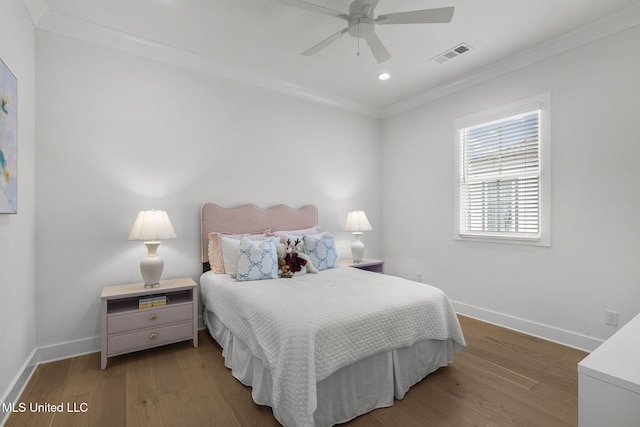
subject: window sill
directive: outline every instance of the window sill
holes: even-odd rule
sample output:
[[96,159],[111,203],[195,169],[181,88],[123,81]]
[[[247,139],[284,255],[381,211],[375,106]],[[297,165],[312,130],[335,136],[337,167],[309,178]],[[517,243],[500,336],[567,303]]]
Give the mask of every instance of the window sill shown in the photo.
[[511,244],[516,245],[536,246],[549,247],[551,246],[549,239],[544,237],[536,236],[527,237],[525,236],[498,235],[477,233],[479,234],[455,234],[454,239],[458,241],[469,241],[485,243]]

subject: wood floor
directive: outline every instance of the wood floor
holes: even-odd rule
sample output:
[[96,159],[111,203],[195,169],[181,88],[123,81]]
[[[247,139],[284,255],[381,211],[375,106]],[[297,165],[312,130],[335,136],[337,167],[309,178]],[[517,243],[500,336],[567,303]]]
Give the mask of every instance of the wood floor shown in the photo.
[[[220,348],[205,331],[200,331],[200,346],[194,349],[190,341],[109,359],[107,370],[100,370],[100,354],[96,353],[41,365],[36,370],[19,401],[26,406],[26,413],[13,412],[5,426],[243,426],[278,426],[269,408],[253,404],[249,389],[235,380],[224,366]],[[587,353],[460,316],[460,320],[468,346],[465,352],[456,354],[453,364],[437,371],[410,389],[403,400],[395,402],[393,407],[374,410],[344,425],[351,427],[400,426],[577,426],[577,364]],[[54,405],[63,404],[63,412],[30,412],[29,406],[36,403]]]

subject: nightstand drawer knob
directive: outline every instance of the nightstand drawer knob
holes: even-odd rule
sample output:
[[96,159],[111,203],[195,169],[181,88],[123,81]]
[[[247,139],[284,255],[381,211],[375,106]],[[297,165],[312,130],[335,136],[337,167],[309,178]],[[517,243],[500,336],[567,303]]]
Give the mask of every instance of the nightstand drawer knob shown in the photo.
[[157,319],[157,315],[155,314],[151,314],[149,317],[150,320],[155,320]]
[[149,339],[153,340],[157,338],[158,337],[157,333],[153,333],[149,335]]

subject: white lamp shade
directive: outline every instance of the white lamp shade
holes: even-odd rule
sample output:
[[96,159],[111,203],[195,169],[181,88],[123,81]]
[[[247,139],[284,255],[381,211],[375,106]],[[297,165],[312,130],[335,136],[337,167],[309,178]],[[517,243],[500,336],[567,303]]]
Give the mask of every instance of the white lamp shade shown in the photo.
[[347,218],[345,227],[346,231],[357,232],[368,231],[372,230],[372,227],[368,220],[364,211],[361,210],[349,212]]
[[151,241],[169,239],[177,237],[173,227],[166,211],[156,210],[147,210],[139,212],[129,235],[129,240],[136,240]]

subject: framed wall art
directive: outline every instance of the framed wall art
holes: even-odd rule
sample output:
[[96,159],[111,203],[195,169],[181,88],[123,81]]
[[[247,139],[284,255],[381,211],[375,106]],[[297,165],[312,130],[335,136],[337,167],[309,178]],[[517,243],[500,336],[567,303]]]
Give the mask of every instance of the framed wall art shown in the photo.
[[17,79],[2,60],[0,58],[0,214],[5,213],[13,214],[17,213],[17,100]]

